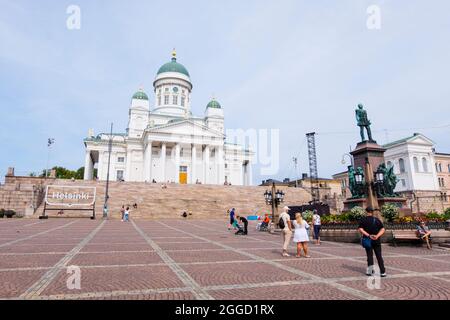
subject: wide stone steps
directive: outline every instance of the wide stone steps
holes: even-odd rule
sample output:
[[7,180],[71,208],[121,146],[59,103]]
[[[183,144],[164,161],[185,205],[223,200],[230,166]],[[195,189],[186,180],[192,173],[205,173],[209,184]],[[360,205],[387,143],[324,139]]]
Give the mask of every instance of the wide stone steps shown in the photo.
[[[109,215],[115,219],[120,219],[120,210],[122,205],[129,206],[131,218],[141,219],[179,218],[184,210],[193,214],[191,218],[208,219],[225,217],[226,211],[231,208],[236,208],[238,214],[246,215],[261,214],[270,212],[270,207],[266,205],[263,195],[267,188],[263,187],[222,186],[210,185],[185,185],[169,184],[167,189],[163,189],[160,184],[117,182],[111,182],[109,188]],[[96,204],[96,211],[97,217],[101,217],[105,194],[105,182],[85,181],[55,180],[53,185],[95,186],[97,191]],[[286,188],[282,190],[286,193],[285,200],[285,205],[303,205],[312,199],[309,193],[300,188]],[[83,213],[68,211],[66,209],[64,216],[90,216],[88,212]],[[43,211],[43,204],[36,213],[40,215]],[[57,216],[57,212],[49,212],[48,216]],[[133,204],[137,204],[137,209],[132,208]]]

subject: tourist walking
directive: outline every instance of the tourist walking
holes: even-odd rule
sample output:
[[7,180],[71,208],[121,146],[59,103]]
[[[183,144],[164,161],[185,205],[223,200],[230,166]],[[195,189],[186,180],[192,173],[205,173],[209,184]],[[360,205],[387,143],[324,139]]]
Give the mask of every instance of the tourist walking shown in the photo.
[[374,262],[373,253],[375,253],[380,271],[380,277],[386,277],[386,272],[382,255],[381,236],[385,233],[385,229],[383,223],[377,218],[373,216],[374,212],[374,208],[369,207],[365,210],[367,211],[367,216],[362,218],[359,223],[358,231],[362,234],[362,244],[366,251],[367,256],[367,260],[368,266],[366,274],[371,277],[375,273],[374,268]]
[[292,235],[292,227],[290,219],[290,215],[288,214],[289,208],[290,207],[284,206],[283,211],[280,215],[279,220],[279,226],[282,230],[283,247],[282,256],[284,257],[288,257],[290,256],[287,251]]
[[321,222],[321,218],[319,214],[318,215],[317,210],[314,210],[314,212],[312,220],[313,226],[314,238],[316,242],[316,245],[320,245],[320,240]]
[[306,258],[311,258],[308,254],[308,246],[309,238],[307,228],[308,228],[308,224],[303,218],[301,213],[297,213],[293,222],[293,225],[295,229],[293,241],[297,244],[297,253],[296,257],[299,258],[301,257],[301,250],[303,249]]
[[232,208],[231,212],[230,210],[229,213],[230,223],[228,227],[228,230],[231,230],[232,227],[235,228],[234,226],[235,218],[235,208]]
[[121,213],[121,220],[123,223],[124,220],[125,208],[123,205],[120,211]]
[[129,218],[130,212],[129,213],[130,208],[128,207],[127,207],[124,213],[124,222],[129,222]]

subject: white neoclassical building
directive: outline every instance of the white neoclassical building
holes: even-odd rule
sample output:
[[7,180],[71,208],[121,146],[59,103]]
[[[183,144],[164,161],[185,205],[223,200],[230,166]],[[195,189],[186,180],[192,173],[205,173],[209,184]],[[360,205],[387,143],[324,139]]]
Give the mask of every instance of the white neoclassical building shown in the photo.
[[422,134],[416,133],[414,135],[382,146],[388,150],[385,153],[385,160],[388,167],[394,166],[394,171],[399,180],[395,192],[418,191],[439,191],[438,179],[435,165],[434,142]]
[[[193,87],[189,73],[183,65],[177,62],[176,53],[173,51],[171,62],[164,64],[159,70],[153,84],[155,96],[154,106],[151,106],[147,94],[141,89],[133,95],[129,109],[129,121],[126,133],[112,135],[105,133],[94,136],[92,132],[84,141],[86,149],[84,180],[94,179],[94,168],[97,168],[97,176],[99,180],[107,180],[108,162],[110,166],[110,180],[122,180],[132,182],[172,182],[184,184],[213,184],[252,185],[252,152],[239,145],[226,143],[224,124],[224,113],[220,104],[214,99],[208,103],[203,117],[194,117],[191,112],[191,94]],[[111,141],[111,154],[108,148]]]

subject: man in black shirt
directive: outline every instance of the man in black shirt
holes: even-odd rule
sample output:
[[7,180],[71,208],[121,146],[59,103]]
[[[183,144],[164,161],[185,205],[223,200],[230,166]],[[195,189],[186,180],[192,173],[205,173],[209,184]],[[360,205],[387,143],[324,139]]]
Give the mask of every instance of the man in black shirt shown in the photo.
[[248,233],[248,221],[245,217],[237,216],[236,218],[244,224],[244,233],[242,234],[247,235]]
[[382,255],[382,250],[380,238],[385,233],[385,229],[383,223],[377,218],[373,216],[374,210],[370,207],[366,208],[367,216],[361,219],[359,223],[358,231],[363,235],[361,236],[371,239],[371,248],[366,248],[367,260],[368,264],[367,275],[371,277],[374,272],[373,268],[374,262],[373,255],[374,251],[378,262],[380,270],[380,277],[386,277],[386,272]]

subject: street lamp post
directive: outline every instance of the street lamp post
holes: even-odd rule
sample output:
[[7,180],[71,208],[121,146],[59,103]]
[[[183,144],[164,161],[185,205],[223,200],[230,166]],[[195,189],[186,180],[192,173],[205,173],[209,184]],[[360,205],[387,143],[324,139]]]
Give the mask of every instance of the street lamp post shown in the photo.
[[108,215],[108,210],[109,190],[110,170],[111,155],[112,151],[113,135],[113,123],[111,123],[111,127],[109,140],[108,149],[108,158],[107,175],[106,186],[105,195],[105,199],[103,211],[103,218],[107,219]]
[[352,156],[348,153],[344,153],[346,154],[343,154],[342,160],[341,162],[344,166],[346,163],[345,157],[348,156],[350,158],[350,162],[353,168],[354,166],[354,160]]
[[45,178],[49,177],[48,176],[49,168],[49,162],[51,146],[55,143],[55,139],[53,138],[48,138],[48,147],[47,162],[46,167]]
[[277,210],[279,205],[280,204],[284,202],[284,198],[285,194],[284,192],[280,190],[276,190],[276,187],[275,182],[272,182],[272,187],[270,191],[268,190],[264,193],[264,197],[267,205],[271,205],[272,209],[272,222],[270,230],[273,232],[273,230],[278,222]]

